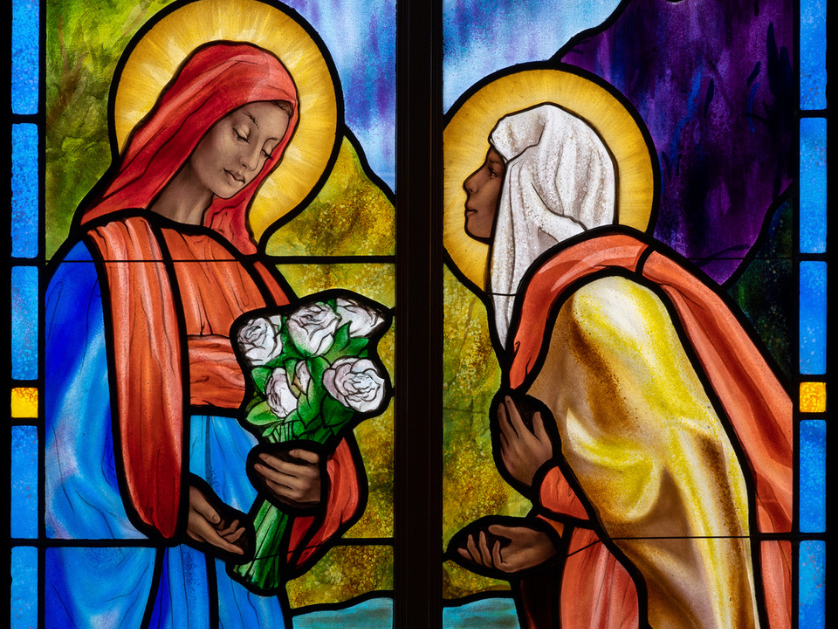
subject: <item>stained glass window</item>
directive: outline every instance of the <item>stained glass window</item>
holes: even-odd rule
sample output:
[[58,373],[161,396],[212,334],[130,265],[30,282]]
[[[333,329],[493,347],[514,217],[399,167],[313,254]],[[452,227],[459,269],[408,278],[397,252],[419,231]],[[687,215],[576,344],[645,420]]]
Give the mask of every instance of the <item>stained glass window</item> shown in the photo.
[[486,11],[479,3],[445,2],[443,36],[445,310],[443,397],[443,627],[484,625],[534,627],[717,626],[824,627],[827,371],[827,218],[825,4],[817,2],[704,3],[636,0],[617,3],[503,2]]
[[828,177],[825,1],[503,0],[490,6],[470,0],[114,0],[101,6],[74,0],[11,1],[9,319],[10,618],[12,627],[498,627],[755,626],[797,629],[826,626]]

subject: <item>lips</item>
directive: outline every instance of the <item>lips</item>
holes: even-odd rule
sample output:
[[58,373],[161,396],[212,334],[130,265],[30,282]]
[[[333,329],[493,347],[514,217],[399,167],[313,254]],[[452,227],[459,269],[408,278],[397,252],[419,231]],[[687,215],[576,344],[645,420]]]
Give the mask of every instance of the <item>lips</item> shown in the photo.
[[234,174],[234,173],[224,168],[224,171],[229,179],[233,185],[242,185],[246,182],[242,176]]

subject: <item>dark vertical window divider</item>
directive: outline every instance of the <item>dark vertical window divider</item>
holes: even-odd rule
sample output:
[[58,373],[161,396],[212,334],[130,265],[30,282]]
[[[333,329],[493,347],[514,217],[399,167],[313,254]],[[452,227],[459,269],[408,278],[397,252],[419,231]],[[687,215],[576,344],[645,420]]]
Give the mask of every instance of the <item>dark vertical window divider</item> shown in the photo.
[[396,382],[395,577],[394,626],[434,629],[441,626],[441,517],[442,411],[441,407],[443,314],[442,307],[442,195],[441,0],[398,3],[397,80],[397,191]]

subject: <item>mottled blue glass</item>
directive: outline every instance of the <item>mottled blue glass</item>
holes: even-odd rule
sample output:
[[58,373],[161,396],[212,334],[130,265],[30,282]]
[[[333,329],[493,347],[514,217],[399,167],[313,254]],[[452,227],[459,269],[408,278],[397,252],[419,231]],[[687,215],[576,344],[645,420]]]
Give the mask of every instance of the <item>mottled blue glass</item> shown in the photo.
[[826,287],[827,275],[826,262],[806,261],[801,263],[799,268],[800,290],[799,352],[800,373],[805,374],[824,374],[826,369]]
[[799,443],[800,459],[799,493],[800,497],[800,531],[808,533],[817,533],[826,531],[826,422],[822,420],[807,420],[800,423]]
[[11,580],[10,625],[12,629],[33,629],[38,627],[38,557],[36,548],[28,547],[14,547],[11,553]]
[[11,510],[10,519],[11,537],[16,538],[36,538],[38,534],[38,432],[36,426],[12,426],[11,453]]
[[800,105],[801,109],[822,109],[827,107],[826,94],[827,75],[826,68],[826,0],[801,0],[800,5]]
[[38,373],[38,269],[34,267],[13,267],[12,273],[12,378],[26,380],[37,379]]
[[597,2],[580,2],[576,0],[555,0],[547,3],[542,0],[498,0],[489,5],[483,0],[443,0],[443,107],[446,112],[468,88],[488,74],[516,64],[548,60],[577,33],[600,24],[608,18],[620,4],[620,0],[601,0]]
[[827,121],[822,118],[806,118],[800,120],[800,251],[804,253],[822,253],[826,251],[827,209],[827,145]]
[[821,541],[802,541],[799,547],[799,595],[798,628],[803,629],[823,629],[825,625],[825,561],[826,557],[825,542]]
[[359,142],[370,167],[391,189],[395,191],[396,57],[396,0],[345,0],[326,2],[313,2],[309,0],[282,0],[285,4],[299,12],[321,36],[334,61],[344,91],[346,123]]
[[35,258],[38,254],[38,127],[34,124],[25,123],[12,125],[12,223],[11,227],[12,243],[12,257]]
[[39,78],[40,69],[39,62],[40,3],[36,0],[12,0],[12,13],[12,112],[18,114],[38,114]]

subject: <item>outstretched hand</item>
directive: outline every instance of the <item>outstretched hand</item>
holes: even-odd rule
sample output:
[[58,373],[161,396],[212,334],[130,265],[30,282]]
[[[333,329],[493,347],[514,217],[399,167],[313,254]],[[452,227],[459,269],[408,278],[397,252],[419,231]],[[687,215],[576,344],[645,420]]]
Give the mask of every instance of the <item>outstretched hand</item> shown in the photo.
[[208,487],[204,488],[195,483],[189,485],[189,508],[186,533],[187,537],[199,544],[205,544],[225,552],[237,555],[245,555],[244,545],[246,541],[245,528],[237,518],[227,522],[220,514],[219,510],[212,504],[211,499],[216,497],[207,495]]
[[482,572],[494,573],[501,578],[539,567],[553,559],[559,551],[553,537],[546,532],[532,526],[525,519],[521,525],[508,526],[495,523],[487,526],[477,522],[470,526],[472,531],[468,533],[464,544],[457,547],[457,552],[466,562],[474,564]]
[[536,473],[549,460],[553,457],[553,446],[544,424],[541,413],[537,411],[533,414],[531,430],[524,422],[514,400],[506,395],[498,407],[498,412],[500,456],[504,466],[510,475],[525,487],[530,488]]
[[322,499],[321,456],[315,451],[302,448],[295,448],[288,450],[273,452],[262,451],[255,457],[252,468],[256,476],[257,484],[266,490],[273,499],[285,505],[300,509],[309,509],[319,505]]

